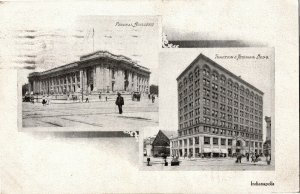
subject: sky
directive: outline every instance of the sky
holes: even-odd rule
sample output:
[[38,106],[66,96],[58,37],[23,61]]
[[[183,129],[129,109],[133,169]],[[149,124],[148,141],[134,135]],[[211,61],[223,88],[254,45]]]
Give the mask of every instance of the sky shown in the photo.
[[[276,26],[276,20],[273,19],[277,17],[276,9],[266,9],[266,7],[274,7],[275,3],[273,4],[268,1],[252,1],[251,6],[250,7],[248,1],[233,0],[221,1],[217,0],[203,1],[187,1],[179,7],[178,4],[179,1],[164,1],[163,21],[162,19],[163,27],[163,32],[167,34],[169,40],[242,40],[251,43],[255,43],[266,44],[270,46],[274,45],[276,32],[273,27]],[[243,14],[241,14],[241,10],[243,10]]]
[[[244,80],[253,85],[257,88],[264,92],[263,101],[263,120],[265,116],[273,116],[274,111],[272,103],[274,103],[272,99],[274,90],[274,56],[272,48],[212,48],[210,49],[168,49],[160,53],[159,60],[160,65],[159,70],[160,99],[159,106],[160,111],[159,120],[160,129],[169,130],[178,130],[178,112],[177,83],[176,79],[183,70],[201,53],[233,73],[239,76]],[[221,56],[234,56],[239,55],[256,56],[260,54],[262,56],[268,56],[270,59],[245,59],[241,60],[231,59],[216,59],[216,55]],[[266,127],[265,121],[263,121],[263,129],[264,135],[263,139],[265,139]]]
[[[42,71],[73,62],[78,61],[80,56],[99,50],[106,50],[114,54],[123,55],[130,58],[139,64],[150,69],[151,73],[150,78],[150,84],[158,84],[157,70],[158,68],[158,54],[157,50],[161,47],[160,29],[160,18],[156,16],[95,16],[87,15],[81,16],[73,15],[65,26],[61,25],[66,21],[55,23],[51,27],[30,25],[25,27],[16,25],[12,28],[8,27],[1,30],[0,37],[0,42],[4,45],[10,45],[5,49],[1,49],[0,54],[0,64],[2,65],[20,69],[20,84],[26,83],[28,74],[34,71]],[[122,24],[149,23],[153,23],[153,26],[136,26],[138,27],[116,25],[117,21]]]

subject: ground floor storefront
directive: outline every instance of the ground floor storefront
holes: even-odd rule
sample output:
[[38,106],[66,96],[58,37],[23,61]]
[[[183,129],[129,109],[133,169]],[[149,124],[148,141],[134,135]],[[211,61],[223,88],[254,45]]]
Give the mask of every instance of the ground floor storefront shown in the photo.
[[239,137],[235,138],[200,134],[202,135],[197,135],[177,138],[171,140],[171,155],[181,157],[196,157],[194,158],[201,157],[222,157],[235,156],[238,154],[246,155],[251,154],[255,154],[262,155],[262,142],[258,141],[250,140],[246,140]]

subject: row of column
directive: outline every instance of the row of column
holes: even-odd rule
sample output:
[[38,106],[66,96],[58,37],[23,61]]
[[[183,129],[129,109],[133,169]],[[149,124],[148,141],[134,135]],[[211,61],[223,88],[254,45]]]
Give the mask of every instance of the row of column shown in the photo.
[[80,72],[79,78],[77,74],[78,73],[65,74],[67,75],[57,77],[53,77],[43,80],[34,80],[30,82],[30,85],[32,85],[32,89],[30,86],[30,92],[33,91],[34,93],[47,94],[55,93],[56,94],[60,94],[66,92],[74,92],[79,91],[77,90],[81,88],[81,83],[83,78],[83,74]]
[[[82,69],[76,72],[62,76],[54,77],[43,80],[32,80],[29,85],[29,89],[35,93],[46,94],[50,94],[52,93],[59,94],[71,92],[80,92],[82,87],[84,92],[92,92],[123,91],[134,92],[132,91],[148,92],[149,85],[149,78],[139,76],[136,72],[131,71],[127,70],[127,79],[125,79],[125,70],[121,69],[112,69],[107,66],[103,65],[100,65],[89,68]],[[92,83],[94,88],[91,88],[91,83],[87,81],[91,75],[93,79]],[[62,83],[62,79],[64,80]]]

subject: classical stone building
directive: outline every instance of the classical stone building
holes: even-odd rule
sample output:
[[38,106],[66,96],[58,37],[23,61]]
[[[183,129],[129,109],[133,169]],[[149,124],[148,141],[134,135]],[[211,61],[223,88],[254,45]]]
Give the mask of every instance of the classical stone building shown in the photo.
[[115,55],[106,51],[98,51],[93,53],[86,55],[80,57],[80,60],[75,62],[51,69],[43,72],[33,72],[28,76],[29,82],[29,92],[35,95],[48,95],[63,98],[63,99],[68,98],[72,95],[82,96],[83,95],[93,95],[97,96],[101,93],[112,94],[119,92],[125,94],[131,94],[132,92],[149,93],[149,82],[150,72],[148,68],[139,65],[127,57],[120,55]]
[[179,122],[178,137],[171,140],[172,154],[182,156],[186,155],[199,156],[224,156],[233,155],[236,153],[255,153],[262,154],[263,130],[262,131],[263,122],[263,92],[255,87],[202,54],[201,54],[177,77],[178,87],[178,120]]

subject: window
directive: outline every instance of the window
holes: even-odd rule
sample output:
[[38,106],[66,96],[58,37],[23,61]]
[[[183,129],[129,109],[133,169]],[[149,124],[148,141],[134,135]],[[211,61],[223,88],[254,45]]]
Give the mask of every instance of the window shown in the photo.
[[218,138],[213,138],[213,145],[219,145],[219,143]]
[[204,126],[204,132],[210,132],[210,127],[206,126]]
[[218,75],[214,73],[212,76],[212,78],[214,81],[218,81]]
[[204,122],[208,124],[210,124],[210,118],[204,117]]
[[221,141],[221,145],[225,145],[226,143],[226,139],[222,138]]
[[199,143],[199,137],[195,137],[195,144],[198,145]]
[[210,143],[210,137],[204,137],[204,144],[209,145]]
[[228,88],[231,89],[232,89],[232,86],[233,84],[231,80],[229,80],[228,83]]
[[232,139],[228,139],[228,146],[231,146],[232,144]]
[[[210,109],[208,108],[204,108],[203,110],[205,115],[210,115]],[[214,111],[213,110],[213,112],[214,112]]]
[[195,70],[195,77],[197,78],[198,77],[200,72],[198,66]]
[[226,78],[223,76],[221,76],[221,84],[224,85],[225,85]]
[[189,75],[189,81],[190,83],[193,82],[193,74],[191,72]]

